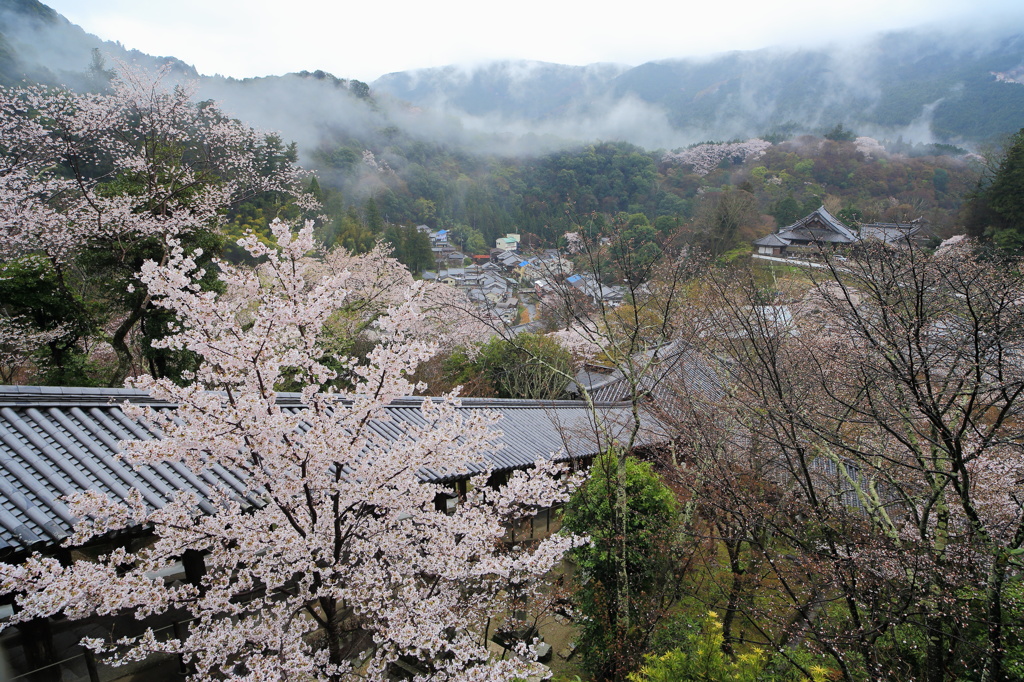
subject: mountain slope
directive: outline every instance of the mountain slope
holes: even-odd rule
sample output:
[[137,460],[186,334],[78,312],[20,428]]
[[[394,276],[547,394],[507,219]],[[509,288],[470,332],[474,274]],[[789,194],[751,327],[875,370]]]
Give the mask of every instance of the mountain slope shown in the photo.
[[574,66],[522,61],[495,62],[468,68],[454,66],[389,74],[372,83],[372,94],[361,84],[318,72],[240,80],[199,76],[192,67],[172,57],[156,58],[95,37],[36,0],[0,0],[0,84],[11,85],[27,81],[66,85],[79,89],[97,86],[90,68],[94,48],[118,60],[156,66],[170,61],[174,78],[200,79],[200,96],[218,99],[227,111],[256,125],[277,129],[310,154],[326,135],[371,142],[397,127],[409,137],[455,145],[468,150],[529,153],[599,140],[623,140],[651,149],[680,147],[701,141],[774,135],[776,139],[823,132],[840,123],[857,133],[881,138],[975,146],[1024,128],[1024,34],[1009,29],[1000,37],[961,28],[956,34],[911,30],[840,49],[777,49],[730,53],[707,59],[663,60],[632,67],[610,64]]
[[197,78],[198,74],[193,67],[172,57],[154,57],[135,50],[127,50],[119,43],[104,41],[80,28],[52,9],[36,0],[0,0],[0,84],[9,86],[27,82],[62,85],[78,89],[90,87],[89,67],[92,61],[92,51],[97,48],[104,54],[125,62],[135,62],[154,69],[169,62],[174,71],[184,77]]
[[839,123],[879,136],[906,134],[920,141],[977,142],[1024,128],[1024,85],[997,77],[1024,65],[1024,35],[1018,33],[999,37],[965,32],[955,36],[933,32],[906,32],[881,36],[860,46],[831,50],[766,50],[730,53],[706,60],[665,60],[628,68],[603,66],[581,67],[504,62],[468,70],[451,67],[390,74],[374,82],[374,89],[425,106],[445,106],[451,113],[546,122],[560,115],[592,115],[627,99],[662,110],[673,129],[694,139],[723,139],[767,133],[820,131]]

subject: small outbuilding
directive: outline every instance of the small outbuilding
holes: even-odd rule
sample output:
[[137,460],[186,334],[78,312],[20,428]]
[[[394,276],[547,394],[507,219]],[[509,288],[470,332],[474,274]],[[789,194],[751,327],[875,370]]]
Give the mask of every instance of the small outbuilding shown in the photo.
[[781,238],[777,233],[772,233],[753,242],[757,250],[757,254],[772,256],[785,256],[786,248],[791,244],[788,240]]

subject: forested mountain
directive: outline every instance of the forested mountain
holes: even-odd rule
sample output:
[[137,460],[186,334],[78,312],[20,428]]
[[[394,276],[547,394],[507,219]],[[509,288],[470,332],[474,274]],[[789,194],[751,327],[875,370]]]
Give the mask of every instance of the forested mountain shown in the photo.
[[196,78],[198,74],[193,67],[173,57],[166,56],[158,57],[125,48],[118,42],[103,41],[72,23],[49,7],[35,0],[0,0],[0,84],[8,86],[31,82],[66,86],[77,89],[87,88],[93,85],[90,69],[93,50],[98,48],[103,54],[120,60],[139,63],[154,68],[169,63],[181,77]]
[[[376,105],[368,110],[338,105],[328,91],[350,82],[314,70],[320,89],[300,85],[305,78],[272,76],[241,80],[204,77],[203,93],[222,101],[226,109],[256,123],[294,123],[281,129],[286,137],[301,140],[312,127],[345,127],[363,132],[399,126],[418,138],[437,140],[490,151],[544,151],[556,146],[604,140],[624,140],[650,149],[682,147],[699,141],[822,133],[838,123],[875,137],[973,146],[1024,128],[1024,35],[1010,27],[1001,33],[958,27],[957,34],[921,30],[881,35],[862,44],[830,49],[779,48],[723,54],[709,59],[669,59],[634,66],[595,63],[584,67],[522,61],[493,62],[470,68],[452,66],[388,74],[370,84]],[[155,64],[171,61],[181,77],[198,77],[192,67],[170,57],[151,57],[92,36],[36,0],[0,0],[0,83],[9,84],[27,80],[87,87],[92,48],[115,59]],[[353,80],[353,94],[367,96],[366,85]],[[288,116],[267,115],[272,107],[284,107]],[[291,116],[305,108],[305,116]]]
[[609,83],[630,70],[628,66],[612,64],[594,64],[580,67],[529,61],[497,61],[471,69],[452,66],[387,74],[373,82],[374,89],[420,105],[449,104],[472,116],[482,116],[498,112],[534,121],[563,116],[571,110],[583,108],[584,113],[591,110],[595,100],[607,94]]
[[[198,80],[197,99],[216,99],[229,114],[295,142],[299,162],[318,172],[320,191],[331,220],[320,227],[322,240],[364,250],[393,223],[456,228],[466,244],[489,244],[507,231],[519,231],[551,246],[579,218],[610,225],[617,214],[642,215],[667,238],[671,233],[713,242],[716,250],[728,250],[771,229],[771,220],[786,221],[825,202],[851,219],[889,220],[926,216],[941,235],[954,229],[963,195],[977,180],[978,164],[965,157],[968,148],[1024,127],[1024,35],[993,39],[966,32],[955,39],[939,34],[913,33],[885,36],[858,49],[738,52],[707,60],[656,61],[633,68],[608,64],[574,67],[540,63],[499,62],[468,70],[455,67],[391,74],[369,85],[318,71],[244,79],[200,75],[179,60],[146,56],[91,36],[36,0],[0,0],[0,82],[9,85],[26,82],[62,83],[79,90],[102,90],[116,62],[137,61],[148,67],[170,61],[170,80]],[[758,134],[775,143],[762,155],[725,154],[703,169],[685,161],[687,154],[665,154],[702,140],[745,138]],[[241,206],[232,217],[231,234],[249,227],[264,229],[273,206]],[[729,207],[728,235],[718,235],[723,204]],[[927,144],[935,140],[954,141],[961,146]],[[856,135],[878,138],[858,143]]]
[[[726,251],[771,230],[771,220],[787,221],[826,202],[844,215],[872,220],[928,217],[941,235],[954,226],[963,194],[977,179],[977,169],[957,147],[923,145],[932,135],[906,127],[924,99],[933,98],[935,119],[965,109],[942,110],[942,101],[969,102],[969,97],[941,99],[940,94],[973,74],[978,85],[984,68],[1014,79],[1013,67],[1021,63],[1021,38],[1009,38],[985,48],[952,50],[947,42],[906,37],[891,48],[883,40],[857,62],[824,53],[739,53],[706,62],[663,62],[630,69],[618,66],[564,67],[558,65],[501,63],[466,72],[454,68],[388,76],[371,85],[317,71],[239,80],[217,76],[199,78],[197,98],[218,100],[227,113],[293,141],[301,164],[318,171],[320,192],[330,219],[319,228],[324,241],[364,250],[393,223],[456,228],[464,247],[486,245],[510,230],[533,236],[538,244],[552,245],[580,218],[611,226],[617,214],[642,215],[666,238],[677,233]],[[102,89],[116,60],[140,59],[147,67],[160,62],[90,36],[35,0],[0,0],[0,32],[8,40],[3,82],[66,83],[77,89]],[[686,154],[666,154],[661,139],[718,139],[801,112],[805,124],[779,124],[773,146],[762,156],[725,154],[703,169],[685,161]],[[988,87],[1002,93],[987,100],[993,116],[971,114],[977,129],[997,130],[1008,124],[999,107],[1024,92],[1023,84],[989,75]],[[240,206],[232,215],[230,234],[266,227],[274,206]],[[908,136],[885,135],[854,121],[852,111],[885,119]],[[745,118],[736,102],[752,100],[751,87],[774,97],[775,106],[760,101],[761,119]],[[903,64],[886,88],[871,86],[886,61]],[[168,78],[196,79],[195,71],[174,59]],[[713,120],[722,107],[736,111],[728,133]],[[705,127],[687,134],[678,127],[687,111]],[[861,135],[875,133],[883,142],[854,143],[852,130]],[[798,137],[804,128],[830,134],[831,140]],[[451,94],[446,105],[436,99],[442,90]],[[629,142],[641,130],[646,145]],[[903,87],[916,73],[916,89]],[[577,143],[569,144],[569,120]]]
[[[999,36],[967,32],[955,35],[921,31],[882,35],[859,46],[828,50],[780,49],[728,53],[712,59],[667,60],[647,63],[633,68],[604,65],[577,67],[525,62],[492,63],[468,70],[451,67],[389,74],[373,82],[374,89],[427,107],[440,107],[479,119],[493,118],[494,127],[523,119],[554,131],[558,120],[586,121],[600,134],[603,114],[627,108],[637,114],[634,136],[653,122],[662,127],[665,148],[702,140],[821,131],[841,122],[874,135],[914,137],[915,141],[980,142],[1024,127],[1024,91],[1019,70],[1024,61],[1024,36],[1018,33]],[[644,145],[643,139],[626,137]]]

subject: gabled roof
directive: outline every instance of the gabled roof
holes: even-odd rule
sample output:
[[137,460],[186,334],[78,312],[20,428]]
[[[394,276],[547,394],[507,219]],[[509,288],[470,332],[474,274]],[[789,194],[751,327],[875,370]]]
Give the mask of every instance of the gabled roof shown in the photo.
[[892,244],[911,239],[922,231],[922,226],[915,224],[874,223],[872,224],[862,224],[859,229],[860,239],[875,239],[888,244]]
[[753,242],[755,245],[773,247],[782,247],[790,245],[790,241],[781,237],[777,234],[773,233],[759,239]]
[[815,241],[823,241],[837,243],[855,243],[859,238],[846,226],[822,206],[810,214],[792,224],[778,230],[778,235],[781,239]]
[[850,244],[854,243],[856,240],[852,241],[844,235],[828,230],[812,228],[805,228],[786,232],[777,235],[782,239],[784,239],[791,243],[799,241]]
[[[152,430],[126,416],[120,406],[125,402],[144,404],[160,410],[175,410],[175,405],[157,401],[144,392],[131,390],[0,386],[0,554],[19,553],[56,543],[69,534],[74,521],[61,497],[86,489],[95,489],[123,501],[131,488],[139,489],[148,505],[158,509],[180,491],[195,494],[203,511],[211,511],[211,491],[216,488],[232,491],[244,505],[259,505],[259,500],[244,496],[245,487],[239,477],[223,467],[196,473],[177,463],[135,469],[119,459],[118,441],[159,438]],[[500,414],[498,446],[492,451],[481,453],[481,459],[459,471],[436,471],[422,467],[417,473],[424,482],[445,482],[488,471],[504,471],[527,467],[542,457],[561,459],[593,455],[599,450],[591,413],[583,402],[482,399],[463,399],[460,410],[488,410]],[[427,426],[419,407],[426,398],[405,398],[388,405],[389,422],[371,422],[369,427],[384,437],[396,437],[407,426]],[[602,405],[600,409],[610,423],[626,419],[629,411],[621,405]],[[291,412],[302,411],[301,394],[279,394],[278,403]]]

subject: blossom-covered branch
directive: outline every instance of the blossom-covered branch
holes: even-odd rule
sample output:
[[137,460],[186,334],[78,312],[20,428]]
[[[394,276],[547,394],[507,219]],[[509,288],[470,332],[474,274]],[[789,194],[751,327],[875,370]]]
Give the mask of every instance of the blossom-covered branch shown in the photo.
[[[148,263],[139,276],[158,304],[177,313],[181,324],[162,344],[195,352],[204,359],[188,387],[144,376],[132,384],[179,407],[170,412],[127,404],[124,411],[163,435],[159,440],[121,442],[122,457],[140,467],[175,461],[197,474],[224,466],[244,480],[244,489],[209,487],[213,513],[199,513],[194,497],[182,496],[156,510],[137,498],[118,502],[90,492],[73,499],[74,513],[83,520],[72,543],[127,525],[152,527],[155,541],[137,552],[119,551],[67,566],[36,556],[20,566],[0,566],[3,591],[18,593],[16,622],[59,613],[73,617],[128,611],[140,616],[184,608],[193,619],[188,634],[167,641],[152,634],[88,644],[123,661],[138,660],[155,651],[181,654],[195,668],[195,679],[295,680],[386,680],[390,664],[402,656],[448,680],[506,680],[539,672],[528,656],[493,662],[482,637],[487,618],[506,619],[523,599],[541,598],[540,581],[576,540],[564,535],[509,548],[503,541],[508,523],[566,500],[575,480],[547,461],[512,477],[506,490],[487,487],[488,471],[471,478],[467,493],[452,514],[436,510],[435,497],[449,490],[422,477],[425,470],[465,477],[467,462],[484,463],[498,433],[493,414],[460,409],[456,395],[422,400],[415,423],[392,420],[385,406],[417,389],[407,378],[437,348],[415,332],[422,320],[423,290],[416,285],[388,293],[393,297],[372,323],[379,342],[362,362],[339,359],[354,378],[350,390],[328,394],[317,389],[336,373],[325,364],[320,330],[360,284],[352,269],[311,275],[312,226],[293,234],[283,223],[274,223],[275,249],[250,236],[243,244],[253,258],[265,260],[259,271],[219,265],[226,296],[197,287],[196,255],[175,245],[166,264]],[[203,554],[207,571],[199,584],[171,586],[153,575],[189,551]],[[284,381],[302,383],[301,408],[282,405],[276,387]]]

